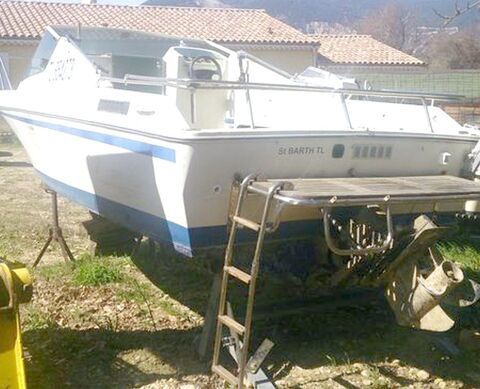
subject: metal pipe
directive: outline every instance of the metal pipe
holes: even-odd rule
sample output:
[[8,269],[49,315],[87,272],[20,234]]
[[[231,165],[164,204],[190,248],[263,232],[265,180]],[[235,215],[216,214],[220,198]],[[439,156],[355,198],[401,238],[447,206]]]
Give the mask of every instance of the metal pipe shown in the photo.
[[[276,194],[275,199],[286,203],[290,205],[312,207],[328,207],[332,208],[350,206],[373,205],[378,205],[386,202],[385,197],[378,196],[351,198],[337,198],[332,203],[332,197],[327,197],[325,196],[321,198],[300,196],[297,197],[280,194]],[[460,201],[471,200],[480,198],[480,194],[476,193],[467,193],[463,194],[455,194],[423,195],[416,195],[405,197],[400,196],[398,197],[391,196],[388,201],[389,204],[411,204],[421,202],[455,201]],[[253,192],[264,195],[262,190],[255,188]]]
[[340,95],[342,106],[347,123],[349,129],[353,129],[349,113],[347,104],[346,103],[344,93],[340,94]]
[[426,104],[426,100],[423,96],[421,99],[427,119],[427,121],[429,128],[432,134],[434,131],[430,116],[427,103]]
[[190,117],[192,125],[195,123],[196,119],[196,104],[195,89],[191,88],[190,89]]
[[239,372],[238,376],[240,381],[240,389],[243,385],[243,379],[247,362],[247,352],[249,347],[251,332],[251,324],[253,316],[254,298],[256,287],[256,283],[264,241],[265,235],[267,232],[267,223],[272,203],[274,198],[274,194],[280,190],[283,184],[284,183],[278,183],[269,188],[260,224],[254,257],[252,262],[251,275],[252,275],[248,294],[249,298],[247,304],[245,318],[245,332],[243,338],[243,346],[239,358]]
[[246,96],[249,109],[251,124],[251,128],[254,129],[255,127],[254,117],[253,112],[253,108],[250,93],[250,91],[247,87],[246,92]]
[[446,101],[457,100],[464,98],[464,96],[458,95],[436,94],[421,94],[409,92],[395,91],[371,90],[367,90],[319,87],[306,85],[257,83],[215,80],[205,80],[199,81],[188,79],[181,79],[128,75],[123,78],[101,77],[100,80],[105,80],[114,83],[153,86],[163,85],[167,86],[180,88],[213,89],[244,90],[248,89],[253,90],[299,91],[306,92],[333,93],[354,96],[389,97],[406,98],[422,100],[422,99]]
[[330,209],[325,207],[324,211],[323,221],[325,240],[329,249],[335,254],[343,256],[360,255],[375,254],[383,252],[389,249],[393,241],[393,224],[389,205],[387,205],[386,210],[387,232],[387,237],[380,246],[376,246],[363,248],[356,248],[342,249],[336,246],[331,235],[330,223]]
[[[238,58],[239,59],[240,77],[239,82],[247,85],[249,84],[248,79],[248,61],[247,63],[247,67],[245,70],[243,61],[245,57],[244,55],[239,55]],[[253,109],[250,92],[250,89],[247,87],[245,88],[247,104],[249,108],[251,127],[253,129],[255,128],[255,124],[254,120]]]

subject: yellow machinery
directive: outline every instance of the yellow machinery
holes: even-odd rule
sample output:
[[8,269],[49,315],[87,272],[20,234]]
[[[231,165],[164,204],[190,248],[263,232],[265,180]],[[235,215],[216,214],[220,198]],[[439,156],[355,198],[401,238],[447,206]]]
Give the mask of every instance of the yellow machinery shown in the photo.
[[30,301],[32,294],[32,280],[29,272],[23,264],[16,262],[8,262],[4,260],[0,260],[0,389],[21,389],[26,388],[25,374],[22,353],[22,348],[19,311],[19,304]]

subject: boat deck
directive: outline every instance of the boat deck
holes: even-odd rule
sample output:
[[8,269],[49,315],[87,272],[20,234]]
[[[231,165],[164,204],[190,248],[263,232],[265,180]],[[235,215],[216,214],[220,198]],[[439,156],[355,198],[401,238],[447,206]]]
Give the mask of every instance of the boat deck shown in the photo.
[[438,176],[392,177],[358,178],[337,178],[291,179],[255,181],[251,184],[252,191],[264,195],[272,185],[282,181],[288,183],[283,190],[279,191],[275,196],[277,200],[294,205],[321,207],[350,206],[387,203],[391,204],[398,203],[404,203],[470,200],[480,199],[480,182],[475,182],[471,180],[445,175]]

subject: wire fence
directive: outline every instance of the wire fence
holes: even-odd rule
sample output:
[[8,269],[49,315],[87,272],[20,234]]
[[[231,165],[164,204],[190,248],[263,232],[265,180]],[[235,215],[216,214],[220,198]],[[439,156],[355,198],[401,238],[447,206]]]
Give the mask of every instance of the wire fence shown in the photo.
[[366,73],[348,74],[360,80],[367,80],[374,89],[396,89],[420,92],[447,93],[465,96],[468,99],[480,99],[480,70],[474,70],[472,71],[465,70],[461,71],[436,72],[434,71],[398,72],[393,72],[389,71],[379,72],[374,71]]
[[456,103],[442,105],[445,110],[458,121],[463,124],[467,123],[480,125],[480,70],[460,70],[438,71],[425,70],[415,71],[398,71],[385,69],[359,72],[344,72],[343,75],[355,78],[362,83],[366,82],[373,89],[399,90],[426,93],[441,93],[459,95],[464,97],[460,102]]

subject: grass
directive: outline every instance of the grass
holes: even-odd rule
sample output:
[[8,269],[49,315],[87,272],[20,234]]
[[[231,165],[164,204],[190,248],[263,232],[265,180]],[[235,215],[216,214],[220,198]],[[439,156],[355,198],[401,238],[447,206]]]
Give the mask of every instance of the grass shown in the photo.
[[182,317],[185,315],[169,297],[161,292],[159,296],[151,283],[140,282],[130,274],[129,269],[131,265],[130,259],[126,257],[117,257],[113,256],[99,257],[94,257],[89,254],[85,253],[78,256],[76,261],[73,264],[61,262],[49,265],[44,265],[35,270],[36,277],[41,277],[44,281],[60,284],[69,284],[75,287],[82,286],[97,287],[111,284],[115,284],[116,294],[120,301],[135,302],[141,312],[149,316],[149,319],[153,324],[155,321],[152,316],[152,307],[158,307],[166,315],[177,317]]
[[22,253],[21,246],[18,244],[19,240],[23,238],[20,233],[20,231],[10,231],[5,228],[0,227],[0,257],[6,258],[15,259],[20,257]]
[[169,300],[163,299],[158,302],[158,307],[159,305],[162,310],[162,311],[171,316],[182,316],[181,312],[178,310],[173,302]]
[[94,257],[86,253],[78,256],[76,261],[72,264],[58,263],[42,266],[36,269],[36,273],[47,281],[70,280],[76,286],[98,286],[113,283],[117,283],[125,280],[125,276],[122,269],[126,259],[122,257]]
[[63,263],[64,262],[60,262],[54,264],[42,266],[39,267],[35,270],[36,274],[44,278],[47,282],[59,280],[69,276],[72,272],[73,268],[71,265]]
[[480,250],[475,244],[464,239],[458,240],[460,241],[445,242],[439,243],[439,249],[446,259],[452,260],[455,262],[459,263],[468,275],[480,283]]
[[453,259],[453,260],[461,263],[467,268],[469,268],[473,271],[480,271],[480,254],[479,250],[475,247],[468,245],[462,245],[458,243],[454,242],[448,242],[440,245],[440,249],[445,257]]
[[368,377],[371,381],[371,388],[374,389],[387,389],[391,387],[391,385],[383,376],[380,372],[377,366],[369,366],[368,369]]
[[41,330],[50,328],[54,328],[57,324],[55,322],[48,312],[43,311],[30,304],[27,304],[22,306],[23,307],[22,312],[22,324],[24,330]]
[[119,297],[125,300],[132,301],[139,303],[143,303],[146,299],[147,300],[151,298],[151,286],[146,283],[142,283],[134,282],[129,281],[126,286],[127,288],[119,291],[118,294]]
[[325,357],[328,361],[330,366],[335,367],[339,366],[338,365],[337,359],[333,356],[326,354]]
[[110,257],[95,258],[89,255],[82,255],[73,265],[73,275],[72,280],[75,286],[98,286],[113,283],[117,283],[123,281],[125,277],[118,262]]

